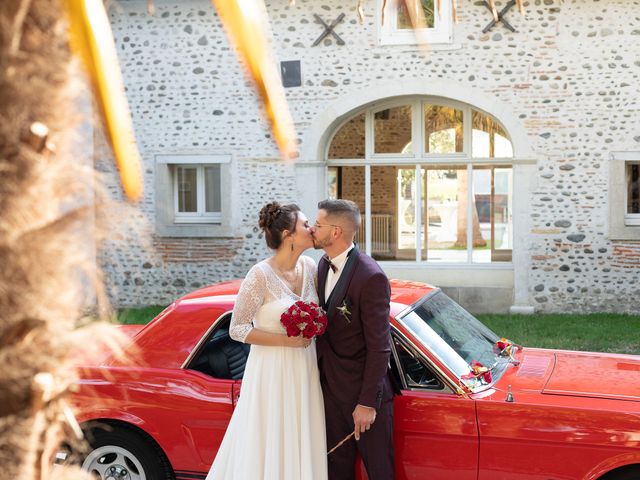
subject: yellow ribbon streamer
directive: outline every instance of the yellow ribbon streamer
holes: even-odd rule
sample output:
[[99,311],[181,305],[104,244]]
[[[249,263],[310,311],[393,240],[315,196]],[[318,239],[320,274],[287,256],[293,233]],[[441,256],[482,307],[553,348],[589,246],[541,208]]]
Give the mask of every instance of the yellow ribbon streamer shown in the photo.
[[111,29],[104,7],[101,0],[62,0],[68,17],[71,49],[82,59],[94,89],[98,105],[102,113],[108,136],[113,149],[123,188],[129,200],[138,200],[142,192],[142,176],[139,153],[136,145],[130,113],[125,94]]

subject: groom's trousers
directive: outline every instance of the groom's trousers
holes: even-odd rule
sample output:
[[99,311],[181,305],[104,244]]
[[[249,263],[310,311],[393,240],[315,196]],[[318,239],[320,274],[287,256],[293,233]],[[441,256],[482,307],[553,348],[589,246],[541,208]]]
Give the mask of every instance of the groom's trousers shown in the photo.
[[[328,464],[329,480],[353,480],[355,476],[355,466],[356,452],[360,453],[370,480],[392,480],[394,476],[393,431],[393,396],[383,399],[380,407],[377,411],[375,420],[370,429],[360,435],[360,440],[356,441],[353,437],[328,456]],[[354,430],[353,409],[350,405],[346,409],[344,403],[334,398],[327,388],[323,389],[327,430],[327,446],[329,450]]]

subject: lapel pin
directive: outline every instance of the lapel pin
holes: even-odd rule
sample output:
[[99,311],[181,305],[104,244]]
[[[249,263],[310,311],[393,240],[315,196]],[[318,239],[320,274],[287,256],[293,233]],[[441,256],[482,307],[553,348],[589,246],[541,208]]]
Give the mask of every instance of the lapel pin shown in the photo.
[[351,315],[347,301],[347,299],[344,299],[342,305],[336,308],[344,317],[347,321],[350,324],[350,320],[349,316]]

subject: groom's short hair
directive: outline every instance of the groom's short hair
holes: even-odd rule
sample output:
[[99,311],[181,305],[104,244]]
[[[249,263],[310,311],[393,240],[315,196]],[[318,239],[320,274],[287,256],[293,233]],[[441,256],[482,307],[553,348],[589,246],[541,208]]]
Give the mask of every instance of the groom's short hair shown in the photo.
[[326,211],[328,216],[340,218],[349,224],[352,227],[354,235],[358,231],[361,219],[359,208],[356,203],[350,200],[340,199],[329,199],[318,202],[318,208]]

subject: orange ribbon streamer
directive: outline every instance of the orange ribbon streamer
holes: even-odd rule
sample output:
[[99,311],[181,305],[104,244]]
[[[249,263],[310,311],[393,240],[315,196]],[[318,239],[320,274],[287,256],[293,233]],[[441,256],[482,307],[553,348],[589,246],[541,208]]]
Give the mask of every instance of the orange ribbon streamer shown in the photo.
[[289,112],[280,76],[269,52],[266,30],[268,23],[265,7],[261,0],[212,0],[231,42],[235,46],[255,85],[258,94],[262,102],[276,142],[281,153],[284,158],[293,158],[296,154],[295,132],[292,119]]

